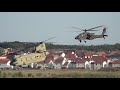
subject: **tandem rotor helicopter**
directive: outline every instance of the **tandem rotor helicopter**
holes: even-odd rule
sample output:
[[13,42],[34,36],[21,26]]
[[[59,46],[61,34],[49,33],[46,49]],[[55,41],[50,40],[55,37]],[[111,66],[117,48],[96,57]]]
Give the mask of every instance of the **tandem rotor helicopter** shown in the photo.
[[[71,28],[78,29],[83,31],[85,32],[81,33],[75,37],[75,39],[80,41],[81,44],[82,40],[86,43],[86,40],[92,40],[98,38],[104,38],[104,40],[106,36],[109,36],[104,33],[106,33],[106,29],[108,29],[102,25],[101,26],[93,27],[95,28],[85,29],[81,29],[77,27],[73,27]],[[101,27],[104,27],[102,33],[99,35],[95,35],[95,33],[91,33],[87,31],[97,31],[99,30],[95,30],[93,29],[100,28]]]
[[16,68],[20,68],[24,65],[26,65],[31,68],[36,67],[37,63],[37,62],[44,61],[47,56],[49,53],[48,51],[47,53],[45,42],[54,38],[56,37],[51,37],[53,38],[50,38],[39,43],[39,45],[35,48],[34,52],[20,55],[14,55],[14,57],[10,64],[11,65],[15,67]]

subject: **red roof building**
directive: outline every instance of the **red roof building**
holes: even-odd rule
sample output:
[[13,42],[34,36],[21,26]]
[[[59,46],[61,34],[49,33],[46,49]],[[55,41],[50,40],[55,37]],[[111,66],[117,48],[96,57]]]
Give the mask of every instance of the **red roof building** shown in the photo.
[[97,52],[98,56],[107,56],[107,55],[104,51],[102,52]]
[[87,58],[91,58],[93,55],[93,53],[91,52],[84,52],[83,55],[83,57]]
[[91,60],[95,61],[97,63],[104,63],[102,62],[106,61],[110,59],[102,56],[92,56]]
[[65,58],[70,59],[70,60],[78,58],[78,56],[73,52],[67,52],[69,53],[65,54]]
[[120,60],[114,60],[113,59],[112,64],[120,64]]
[[111,51],[109,55],[118,54],[120,54],[120,51]]
[[7,58],[5,59],[0,59],[0,64],[7,64],[9,60],[10,61],[11,60]]

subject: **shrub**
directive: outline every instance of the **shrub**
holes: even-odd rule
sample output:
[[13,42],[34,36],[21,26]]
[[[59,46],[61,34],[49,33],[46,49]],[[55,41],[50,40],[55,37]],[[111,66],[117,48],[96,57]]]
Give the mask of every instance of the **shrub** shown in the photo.
[[11,73],[9,71],[8,76],[11,76]]
[[28,77],[32,77],[34,76],[30,73],[28,73]]
[[3,73],[3,78],[6,78],[7,76],[7,74],[5,73]]
[[40,73],[37,73],[36,76],[39,77],[43,74]]
[[16,73],[15,73],[11,76],[14,77],[24,77],[24,75],[20,72]]
[[120,71],[120,68],[102,68],[97,71],[102,71],[111,72],[112,71],[113,72]]
[[0,78],[2,76],[2,72],[0,70]]

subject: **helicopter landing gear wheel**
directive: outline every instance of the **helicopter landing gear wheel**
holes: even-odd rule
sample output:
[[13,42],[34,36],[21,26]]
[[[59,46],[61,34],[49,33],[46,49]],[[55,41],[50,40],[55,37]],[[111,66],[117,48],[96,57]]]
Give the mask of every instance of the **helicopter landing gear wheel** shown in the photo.
[[79,40],[80,42],[81,44],[81,39]]
[[86,43],[86,41],[84,39],[83,41]]

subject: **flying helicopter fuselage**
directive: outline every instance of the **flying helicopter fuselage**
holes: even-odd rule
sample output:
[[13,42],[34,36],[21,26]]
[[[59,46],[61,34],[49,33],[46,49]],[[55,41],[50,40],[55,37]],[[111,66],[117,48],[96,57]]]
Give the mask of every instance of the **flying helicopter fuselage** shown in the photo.
[[[109,36],[104,34],[107,32],[106,31],[106,28],[103,28],[103,30],[101,34],[97,35],[94,33],[86,32],[89,31],[98,31],[96,30],[91,30],[99,27],[101,27],[103,26],[100,26],[96,27],[89,29],[85,30],[87,29],[83,30],[85,32],[81,33],[75,37],[75,39],[80,41],[81,43],[82,41],[82,40],[86,43],[85,39],[86,40],[92,40],[98,38],[104,38],[105,40],[105,36]],[[79,29],[79,28],[74,27],[74,28]]]
[[97,38],[97,36],[100,38],[100,35],[94,35],[96,34],[94,33],[84,32],[82,33],[81,33],[74,38],[76,39],[80,39],[84,40],[82,39],[86,40],[85,39],[89,40],[93,40],[93,39]]
[[[35,68],[37,64],[35,63],[39,62],[44,61],[49,53],[46,49],[46,46],[44,42],[47,41],[46,39],[45,41],[40,42],[39,44],[35,49],[33,53],[25,53],[21,55],[14,55],[14,57],[12,61],[11,60],[11,65],[15,67],[22,67],[23,65],[27,65],[33,68],[33,63],[35,66]],[[52,39],[51,37],[50,39],[47,39],[49,40]]]
[[22,67],[22,65],[27,65],[31,67],[30,64],[31,66],[34,62],[34,64],[41,61],[44,61],[47,55],[49,54],[46,50],[46,48],[45,43],[42,43],[40,44],[36,47],[35,52],[31,53],[25,53],[21,55],[14,55],[14,57],[11,63],[11,65],[18,67]]

